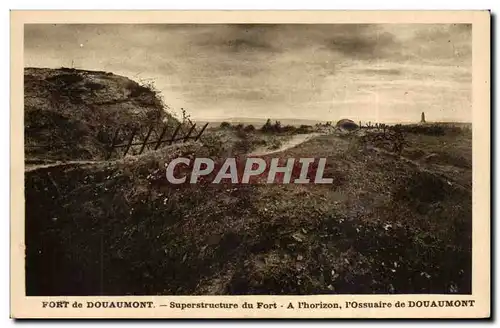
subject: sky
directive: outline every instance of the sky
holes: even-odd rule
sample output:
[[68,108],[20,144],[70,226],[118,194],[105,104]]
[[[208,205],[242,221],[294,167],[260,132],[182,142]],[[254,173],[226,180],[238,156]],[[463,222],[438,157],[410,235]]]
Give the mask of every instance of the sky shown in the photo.
[[324,25],[308,24],[246,24],[154,25],[88,24],[84,25],[45,24],[41,25],[25,25],[25,46],[24,59],[25,67],[71,67],[90,70],[103,70],[128,77],[139,82],[153,82],[162,95],[166,104],[177,114],[184,107],[193,119],[256,118],[290,118],[335,121],[343,118],[384,123],[420,121],[420,113],[424,111],[428,121],[445,121],[468,122],[472,121],[472,25],[460,24],[328,24]]

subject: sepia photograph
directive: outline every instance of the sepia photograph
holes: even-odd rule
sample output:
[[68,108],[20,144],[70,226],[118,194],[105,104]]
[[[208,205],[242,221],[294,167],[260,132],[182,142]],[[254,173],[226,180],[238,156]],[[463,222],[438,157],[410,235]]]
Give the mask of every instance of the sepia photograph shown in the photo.
[[[242,22],[92,23],[25,23],[22,32],[22,96],[23,196],[23,269],[24,297],[42,297],[41,308],[51,307],[52,297],[94,297],[83,303],[86,308],[120,308],[151,307],[147,302],[103,302],[99,297],[130,296],[198,296],[445,295],[439,300],[407,301],[408,307],[451,307],[457,312],[474,305],[473,234],[473,164],[479,163],[472,153],[476,123],[489,128],[489,121],[473,120],[475,111],[490,112],[473,104],[473,23],[365,22],[252,23]],[[333,309],[379,308],[388,306],[376,299],[333,303],[295,301],[294,309],[328,308]],[[154,307],[183,309],[212,307],[206,304],[165,302]],[[257,302],[255,309],[287,308],[288,302],[269,304]],[[489,218],[474,216],[474,220],[488,222]]]

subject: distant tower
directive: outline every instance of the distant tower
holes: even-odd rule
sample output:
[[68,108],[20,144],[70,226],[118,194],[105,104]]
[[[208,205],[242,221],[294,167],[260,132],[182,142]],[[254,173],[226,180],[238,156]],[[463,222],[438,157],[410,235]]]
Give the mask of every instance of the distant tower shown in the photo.
[[423,111],[421,114],[421,119],[420,123],[426,123],[425,118],[425,114]]

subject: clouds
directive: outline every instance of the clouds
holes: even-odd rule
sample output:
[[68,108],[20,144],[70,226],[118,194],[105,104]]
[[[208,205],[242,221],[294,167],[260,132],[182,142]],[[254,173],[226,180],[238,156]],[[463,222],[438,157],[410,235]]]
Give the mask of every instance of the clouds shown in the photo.
[[[471,47],[471,27],[464,25],[375,25],[363,24],[317,25],[272,24],[256,25],[243,24],[223,25],[217,24],[195,25],[26,25],[25,30],[25,66],[57,67],[73,65],[78,68],[112,71],[136,79],[151,78],[164,94],[166,102],[174,108],[187,107],[194,117],[221,117],[226,116],[281,117],[285,116],[334,120],[338,117],[348,114],[360,119],[379,117],[386,120],[412,120],[424,108],[435,111],[440,119],[470,120]],[[410,99],[405,93],[418,89],[420,95]],[[433,97],[437,91],[446,93],[439,97]],[[401,103],[408,105],[403,110]]]

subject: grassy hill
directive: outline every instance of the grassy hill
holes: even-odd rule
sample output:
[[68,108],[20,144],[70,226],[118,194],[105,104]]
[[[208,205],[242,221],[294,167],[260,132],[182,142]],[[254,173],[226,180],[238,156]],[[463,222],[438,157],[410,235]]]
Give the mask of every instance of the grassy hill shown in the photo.
[[143,86],[125,77],[106,72],[71,69],[25,68],[24,75],[24,106],[26,159],[50,159],[54,160],[77,159],[102,159],[107,151],[105,147],[112,139],[114,130],[120,125],[125,133],[135,126],[168,120],[173,124],[175,120],[168,112],[156,92],[147,86]]
[[400,156],[376,147],[362,146],[357,135],[324,135],[269,157],[327,157],[325,176],[335,179],[332,185],[266,185],[198,184],[170,185],[165,178],[165,163],[176,157],[211,157],[220,162],[233,153],[213,146],[214,140],[170,146],[157,151],[112,162],[47,168],[26,172],[26,207],[27,295],[149,295],[236,294],[467,293],[471,292],[471,265],[472,171],[471,132],[465,131],[459,135],[432,136],[407,134],[408,146]]

